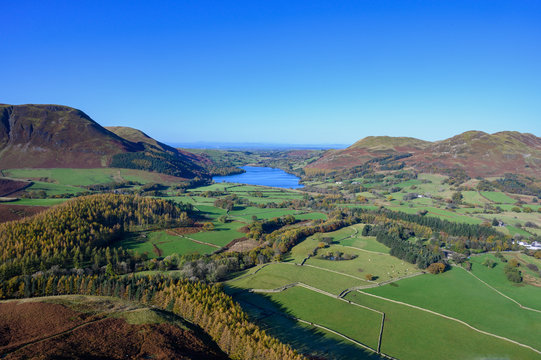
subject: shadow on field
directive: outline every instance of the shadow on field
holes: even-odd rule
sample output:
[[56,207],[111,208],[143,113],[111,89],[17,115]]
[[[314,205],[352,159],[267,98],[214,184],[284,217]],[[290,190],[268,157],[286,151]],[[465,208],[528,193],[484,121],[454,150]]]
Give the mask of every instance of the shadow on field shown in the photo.
[[365,350],[349,342],[328,336],[330,334],[320,329],[303,325],[291,318],[292,315],[289,310],[265,295],[250,292],[246,290],[225,285],[224,290],[234,298],[248,314],[252,320],[269,334],[277,338],[282,342],[290,345],[296,350],[313,359],[366,360],[380,360],[382,358],[376,354]]

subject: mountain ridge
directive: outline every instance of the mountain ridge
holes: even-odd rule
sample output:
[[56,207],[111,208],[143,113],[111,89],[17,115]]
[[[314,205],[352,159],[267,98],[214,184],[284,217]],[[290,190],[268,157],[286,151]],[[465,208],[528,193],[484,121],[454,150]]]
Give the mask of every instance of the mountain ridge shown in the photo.
[[515,131],[502,131],[491,134],[482,131],[470,130],[443,140],[431,142],[409,137],[370,136],[356,142],[346,149],[329,151],[316,161],[306,166],[307,171],[339,171],[362,165],[368,161],[375,158],[388,155],[411,154],[403,160],[406,165],[423,171],[442,172],[446,169],[461,169],[470,176],[500,176],[506,173],[512,173],[535,176],[541,176],[541,138],[529,133],[522,133]]

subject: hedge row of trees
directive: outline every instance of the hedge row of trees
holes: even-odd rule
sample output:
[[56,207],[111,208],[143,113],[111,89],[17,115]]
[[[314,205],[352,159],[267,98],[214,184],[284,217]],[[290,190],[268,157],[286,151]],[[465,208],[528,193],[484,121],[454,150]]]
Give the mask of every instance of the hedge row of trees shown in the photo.
[[16,298],[71,294],[110,296],[139,302],[172,312],[196,324],[209,334],[219,347],[233,359],[246,360],[258,359],[301,360],[305,358],[249,321],[248,317],[241,307],[217,285],[208,285],[201,283],[167,277],[140,277],[76,276],[52,276],[25,276],[13,278],[9,281],[0,283],[0,298]]
[[[472,224],[460,223],[452,222],[435,217],[410,214],[383,209],[382,209],[377,212],[384,215],[390,219],[403,220],[412,223],[414,223],[431,228],[435,232],[444,232],[449,235],[458,236],[462,236],[470,238],[487,238],[491,236],[503,239],[504,235],[498,231],[490,227]],[[360,208],[358,211],[363,212]]]

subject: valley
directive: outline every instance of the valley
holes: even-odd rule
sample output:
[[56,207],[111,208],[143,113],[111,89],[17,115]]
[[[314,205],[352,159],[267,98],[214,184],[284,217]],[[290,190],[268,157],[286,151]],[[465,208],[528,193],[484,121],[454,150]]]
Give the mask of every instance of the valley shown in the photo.
[[[475,158],[479,142],[492,144],[502,136],[524,141],[532,156],[525,171],[480,173],[478,165],[454,164],[444,168],[420,166],[416,158],[443,147],[446,142],[434,144],[411,138],[368,137],[344,150],[216,150],[171,148],[132,128],[109,127],[100,131],[124,146],[143,146],[142,159],[136,149],[119,154],[132,154],[124,159],[144,166],[121,167],[128,163],[74,167],[70,162],[49,166],[1,161],[0,193],[0,299],[0,306],[22,315],[43,307],[55,312],[77,311],[71,317],[88,319],[80,323],[59,319],[57,330],[1,344],[0,353],[7,358],[24,358],[29,350],[68,353],[81,346],[87,356],[114,357],[146,343],[165,331],[143,320],[135,326],[145,326],[145,337],[132,339],[113,353],[94,351],[95,339],[85,334],[98,323],[112,321],[119,334],[132,334],[133,328],[117,319],[123,313],[146,312],[152,324],[165,324],[176,319],[159,342],[186,344],[163,357],[200,356],[241,359],[429,359],[435,354],[444,359],[504,358],[533,359],[541,357],[541,344],[537,335],[541,330],[541,249],[535,248],[541,239],[541,195],[536,152],[538,140],[528,135],[467,133],[448,141]],[[37,114],[69,111],[63,108],[36,107]],[[14,111],[8,119],[25,124],[29,121]],[[145,160],[147,156],[166,161],[166,167]],[[178,339],[202,336],[204,342]],[[2,328],[11,333],[14,324],[4,324]],[[15,158],[13,144],[5,148]],[[260,184],[252,170],[267,182]],[[147,356],[141,353],[129,355],[136,358]],[[255,183],[241,183],[246,178]]]

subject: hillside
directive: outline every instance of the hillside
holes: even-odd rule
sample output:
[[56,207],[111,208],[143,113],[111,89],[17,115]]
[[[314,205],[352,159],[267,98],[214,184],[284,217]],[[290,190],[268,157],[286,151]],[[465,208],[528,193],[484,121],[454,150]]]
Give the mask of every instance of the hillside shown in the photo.
[[329,150],[318,160],[308,165],[305,169],[309,174],[312,171],[323,171],[342,170],[361,165],[372,159],[393,154],[414,153],[430,146],[430,142],[408,137],[370,136],[368,136],[358,141],[346,149],[338,150]]
[[139,144],[144,146],[148,146],[152,149],[154,149],[157,151],[161,151],[171,153],[179,153],[176,149],[160,142],[152,138],[143,132],[137,129],[129,127],[119,126],[110,126],[105,128],[120,137],[130,142]]
[[541,176],[541,138],[531,134],[507,131],[490,134],[479,131],[469,131],[448,139],[434,143],[433,145],[422,151],[415,153],[413,157],[406,159],[406,163],[412,165],[421,170],[439,170],[447,168],[462,168],[470,177],[481,176],[498,176],[507,173],[521,174],[532,176]]
[[0,302],[0,357],[7,359],[29,359],[40,353],[39,359],[69,358],[74,359],[150,359],[229,359],[206,334],[181,318],[172,314],[113,298],[88,296],[62,296],[51,298],[38,298],[21,301]]
[[81,111],[67,106],[51,105],[0,105],[0,167],[5,168],[36,167],[61,167],[90,168],[107,166],[110,162],[113,155],[121,153],[139,151],[144,150],[142,146],[125,140],[105,129]]
[[501,132],[493,134],[489,134],[479,131],[469,131],[447,139],[431,143],[413,138],[380,136],[376,137],[367,137],[357,142],[344,150],[330,150],[319,159],[306,167],[307,172],[342,170],[361,165],[372,159],[389,155],[410,154],[412,155],[400,160],[413,167],[420,170],[435,172],[443,172],[448,169],[463,169],[470,177],[481,176],[498,176],[509,173],[537,176],[541,176],[541,139],[531,134],[515,132]]
[[82,111],[65,106],[55,105],[9,105],[1,104],[0,109],[0,168],[83,168],[120,167],[154,171],[185,178],[208,177],[206,171],[197,163],[195,158],[154,140],[138,130],[127,128],[113,128],[118,134],[101,126]]

